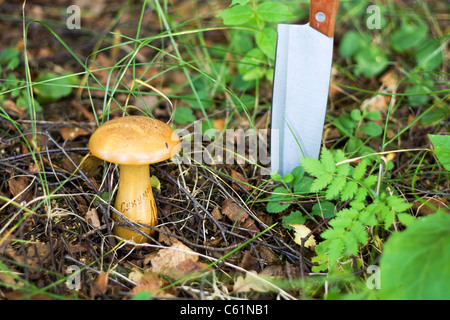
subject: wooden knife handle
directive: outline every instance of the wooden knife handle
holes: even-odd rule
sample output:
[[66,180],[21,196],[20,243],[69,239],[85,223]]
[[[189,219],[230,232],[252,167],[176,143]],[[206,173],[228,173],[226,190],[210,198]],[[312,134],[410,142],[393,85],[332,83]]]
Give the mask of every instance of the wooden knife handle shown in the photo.
[[311,0],[310,9],[310,18],[309,22],[310,26],[329,37],[333,37],[334,33],[335,24],[338,12],[339,0]]

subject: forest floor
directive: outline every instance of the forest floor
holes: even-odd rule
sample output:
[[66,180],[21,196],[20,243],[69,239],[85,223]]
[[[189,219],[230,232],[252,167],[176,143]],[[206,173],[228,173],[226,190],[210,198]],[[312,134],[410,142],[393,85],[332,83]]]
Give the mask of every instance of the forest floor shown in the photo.
[[[232,144],[242,139],[248,129],[269,130],[273,79],[265,76],[273,61],[267,59],[256,69],[243,70],[240,65],[245,52],[235,54],[233,46],[254,36],[235,32],[216,15],[228,8],[230,1],[160,1],[159,9],[152,0],[146,7],[139,1],[77,1],[81,11],[80,28],[68,28],[77,23],[66,1],[27,1],[23,11],[22,1],[0,1],[0,80],[0,299],[310,299],[337,298],[359,291],[367,276],[364,271],[371,264],[376,264],[389,232],[373,235],[351,259],[352,265],[346,279],[338,282],[330,293],[325,270],[314,272],[316,251],[295,239],[295,233],[282,220],[298,209],[305,216],[317,209],[317,203],[336,205],[336,212],[347,205],[345,201],[324,201],[324,194],[313,192],[290,198],[275,198],[273,191],[279,186],[265,170],[269,165],[248,157],[250,151],[246,149],[244,162],[235,154],[232,163],[175,162],[170,160],[151,165],[151,174],[157,178],[153,188],[159,215],[157,235],[145,244],[133,245],[114,236],[111,206],[119,177],[118,167],[91,156],[88,147],[90,135],[102,121],[125,114],[150,114],[184,132],[192,133],[198,123],[208,124],[220,133],[233,128]],[[428,135],[448,135],[448,38],[450,15],[446,2],[379,1],[391,20],[374,33],[359,29],[354,35],[367,34],[370,43],[386,62],[381,71],[371,66],[370,55],[380,58],[374,51],[359,54],[351,52],[364,37],[345,37],[366,15],[341,5],[336,31],[329,104],[322,145],[330,150],[343,149],[349,158],[377,152],[371,173],[379,175],[379,166],[385,164],[382,180],[409,204],[407,213],[414,217],[428,216],[438,209],[448,211],[449,173],[437,162]],[[439,39],[440,58],[426,75],[415,67],[422,57],[400,40],[412,34],[394,22],[404,19],[427,26],[427,37]],[[318,243],[322,241],[321,233],[329,227],[330,216],[317,214],[303,223]],[[307,14],[308,0],[299,5],[286,1],[296,14],[301,9],[301,19],[289,21],[302,24]],[[203,138],[200,149],[184,155],[205,154],[211,141]],[[397,219],[389,230],[400,230],[405,227]],[[264,75],[247,81],[253,71]],[[166,22],[172,27],[171,33],[166,32]]]

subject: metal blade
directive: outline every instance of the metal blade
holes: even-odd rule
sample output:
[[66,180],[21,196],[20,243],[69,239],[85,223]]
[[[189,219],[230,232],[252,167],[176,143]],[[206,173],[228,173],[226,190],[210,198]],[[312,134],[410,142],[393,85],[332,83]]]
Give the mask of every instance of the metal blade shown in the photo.
[[271,170],[283,175],[287,173],[300,164],[303,157],[318,157],[320,150],[328,96],[333,46],[333,39],[326,36],[307,25],[295,25],[279,24],[278,29],[277,48],[273,90],[271,130]]

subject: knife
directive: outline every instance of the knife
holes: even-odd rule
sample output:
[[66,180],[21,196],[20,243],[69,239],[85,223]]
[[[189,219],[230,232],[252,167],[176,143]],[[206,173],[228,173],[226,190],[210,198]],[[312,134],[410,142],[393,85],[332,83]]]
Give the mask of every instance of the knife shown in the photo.
[[308,157],[318,158],[320,150],[328,96],[333,48],[333,40],[334,28],[338,10],[339,0],[311,0],[309,23],[304,25],[284,24],[279,24],[277,28],[277,45],[275,63],[271,117],[271,170],[276,172],[283,176],[301,164],[301,158]]

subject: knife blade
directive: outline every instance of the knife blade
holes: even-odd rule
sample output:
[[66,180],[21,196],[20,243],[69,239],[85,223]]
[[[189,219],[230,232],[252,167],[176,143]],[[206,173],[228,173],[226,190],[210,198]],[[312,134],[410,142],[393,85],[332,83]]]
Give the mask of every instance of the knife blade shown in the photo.
[[284,24],[279,24],[277,28],[277,48],[276,53],[271,116],[271,170],[283,175],[292,171],[292,169],[301,164],[301,158],[308,157],[318,158],[320,151],[323,129],[327,104],[332,61],[334,28],[339,4],[339,0],[311,0],[309,23],[304,25]]

